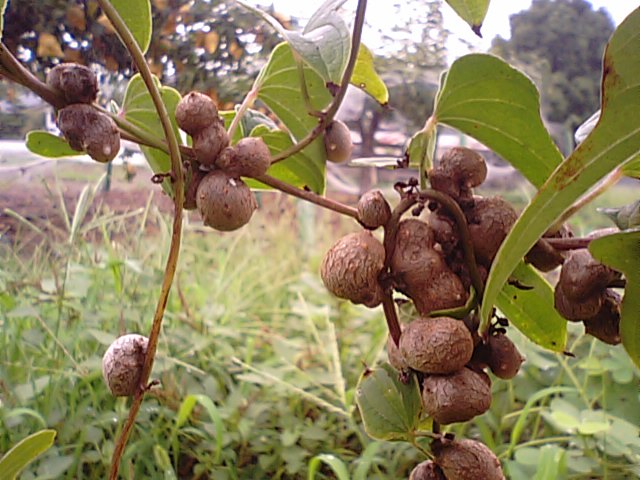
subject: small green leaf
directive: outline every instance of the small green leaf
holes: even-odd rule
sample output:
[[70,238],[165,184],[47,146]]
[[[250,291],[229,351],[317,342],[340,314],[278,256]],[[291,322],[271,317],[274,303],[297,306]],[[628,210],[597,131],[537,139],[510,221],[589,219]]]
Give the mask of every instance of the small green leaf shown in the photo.
[[[267,172],[267,174],[284,181],[292,185],[302,188],[307,187],[314,191],[322,191],[324,188],[324,182],[325,166],[324,162],[314,162],[311,158],[307,156],[304,150],[288,158],[271,166]],[[264,125],[259,125],[251,131],[251,136],[258,136],[263,138],[269,149],[272,156],[294,145],[288,134],[280,130],[273,130]],[[253,188],[269,189],[271,188],[252,179],[246,179],[248,185]]]
[[[482,306],[481,315],[483,325],[487,324],[493,305],[504,284],[523,257],[548,228],[578,199],[605,176],[618,167],[637,158],[640,153],[640,123],[637,113],[640,108],[640,12],[637,8],[615,31],[605,51],[603,73],[602,114],[597,125],[589,135],[565,161],[554,171],[522,214],[503,243],[496,257],[486,285]],[[637,362],[640,351],[640,341],[637,347],[632,347]],[[637,341],[628,338],[627,343]]]
[[366,92],[380,104],[384,106],[389,102],[389,94],[386,85],[377,73],[374,64],[374,58],[370,50],[363,44],[360,45],[353,73],[351,77],[350,83]]
[[116,9],[131,32],[143,53],[146,53],[151,41],[152,27],[152,23],[151,4],[149,0],[111,0],[111,4]]
[[[159,139],[164,139],[163,129],[152,99],[140,74],[136,74],[128,83],[123,102],[121,113],[125,119]],[[170,171],[171,163],[169,155],[157,149],[141,145],[141,150],[154,173],[165,173]],[[175,118],[175,109],[181,98],[180,94],[173,88],[161,85],[158,79],[154,75],[153,80],[160,90],[161,95],[171,121],[175,134],[178,135],[178,127]],[[173,196],[173,187],[167,178],[162,185],[166,193]]]
[[347,0],[326,0],[311,17],[307,24],[301,32],[291,31],[284,28],[280,22],[265,12],[241,1],[240,4],[266,21],[284,38],[288,41],[291,47],[326,83],[330,82],[339,85],[350,54],[350,33],[348,27],[337,11]]
[[[301,91],[301,81],[291,49],[285,42],[276,47],[272,53],[268,63],[262,71],[256,83],[258,87],[258,97],[278,118],[291,134],[294,140],[299,141],[312,131],[318,123],[317,118],[310,116],[307,110]],[[324,109],[330,102],[332,98],[323,81],[313,70],[305,66],[304,74],[310,98],[314,109],[319,111]],[[318,138],[302,151],[317,168],[324,169],[324,164],[326,160],[326,152],[322,138]],[[316,185],[315,193],[322,193],[324,189],[324,178],[320,190]]]
[[410,165],[419,167],[420,172],[423,173],[427,171],[433,167],[433,161],[435,153],[437,134],[437,129],[434,124],[431,128],[426,127],[413,135],[410,141],[407,153]]
[[421,396],[416,377],[412,374],[407,385],[399,381],[399,373],[388,364],[385,364],[372,370],[366,370],[361,377],[356,390],[356,402],[360,411],[367,434],[376,440],[395,440],[406,441],[411,439],[419,424],[421,411]]
[[309,463],[308,480],[314,480],[323,463],[330,467],[335,475],[337,480],[349,480],[350,478],[347,467],[343,461],[334,455],[330,454],[321,454],[312,458],[312,459]]
[[182,427],[191,415],[196,403],[200,404],[207,412],[215,427],[215,437],[216,447],[214,460],[215,464],[219,463],[222,451],[222,444],[224,436],[224,425],[218,409],[211,399],[205,395],[195,394],[197,395],[188,395],[183,401],[179,409],[176,419],[176,428]]
[[512,275],[521,285],[526,285],[529,289],[520,289],[507,283],[500,293],[497,299],[497,307],[509,320],[511,324],[517,328],[533,342],[543,347],[556,352],[561,352],[565,350],[567,335],[567,321],[559,315],[553,306],[554,298],[553,290],[546,280],[530,266],[520,263]]
[[635,364],[640,368],[640,228],[636,228],[604,237],[592,241],[588,247],[594,257],[603,263],[625,274],[626,282],[624,297],[622,302],[620,326],[620,332],[623,346]]
[[551,479],[564,478],[564,473],[566,469],[566,452],[557,446],[553,445],[545,445],[540,450],[540,455],[537,463],[538,467],[536,474],[533,480],[546,480]]
[[490,0],[445,0],[451,7],[463,20],[469,24],[474,33],[482,38],[481,31],[482,24],[489,8]]
[[42,156],[50,158],[56,158],[83,155],[84,153],[72,149],[67,141],[62,137],[57,136],[45,131],[40,131],[36,130],[28,133],[26,137],[26,145],[29,151]]
[[613,208],[598,208],[597,211],[605,215],[611,219],[619,229],[624,230],[635,227],[640,226],[640,199],[630,204],[621,207]]
[[637,158],[627,163],[622,167],[622,171],[626,176],[640,180],[640,156]]
[[52,446],[56,435],[56,430],[46,429],[35,433],[25,438],[19,442],[6,453],[0,460],[0,471],[2,479],[10,480],[14,480],[27,465]]
[[475,138],[494,151],[517,169],[536,187],[540,187],[562,160],[562,156],[543,124],[540,115],[539,94],[530,79],[499,58],[485,54],[470,54],[456,60],[444,77],[437,97],[434,115],[439,123],[447,124]]

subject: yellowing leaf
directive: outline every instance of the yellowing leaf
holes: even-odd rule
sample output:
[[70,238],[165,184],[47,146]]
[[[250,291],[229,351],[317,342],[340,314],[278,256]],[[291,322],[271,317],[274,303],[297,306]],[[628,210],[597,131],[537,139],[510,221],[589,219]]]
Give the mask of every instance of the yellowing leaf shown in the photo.
[[232,42],[229,48],[229,51],[232,56],[235,60],[239,60],[242,56],[244,52],[244,49],[238,45],[238,43],[234,41],[235,42]]
[[36,54],[39,57],[54,57],[61,58],[65,56],[60,45],[58,41],[54,35],[45,32],[41,32],[39,36]]
[[[220,38],[218,32],[210,32],[205,35],[204,41],[204,48],[209,54],[213,54],[218,49],[219,43]],[[232,46],[233,48],[233,43]]]
[[66,14],[66,18],[69,25],[78,30],[83,31],[86,29],[86,23],[84,11],[82,8],[76,5],[72,5],[67,9]]
[[389,96],[387,87],[377,73],[374,66],[374,59],[372,53],[365,45],[361,44],[358,54],[354,70],[350,82],[370,95],[379,103],[382,105],[388,104]]

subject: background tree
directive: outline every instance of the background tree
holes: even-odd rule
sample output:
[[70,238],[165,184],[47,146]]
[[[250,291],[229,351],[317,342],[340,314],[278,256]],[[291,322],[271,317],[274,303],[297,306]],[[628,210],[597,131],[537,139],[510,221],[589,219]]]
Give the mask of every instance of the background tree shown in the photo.
[[[174,86],[182,92],[196,89],[207,92],[222,105],[240,100],[271,50],[280,40],[271,27],[256,21],[255,16],[229,0],[152,0],[154,27],[151,44],[147,57],[153,71],[163,83]],[[95,0],[68,1],[64,0],[21,0],[9,2],[5,17],[3,40],[8,47],[34,71],[42,71],[62,61],[71,61],[85,64],[102,65],[107,77],[129,77],[134,73],[130,58]],[[281,18],[284,25],[290,23],[291,19]]]
[[613,21],[604,9],[594,10],[587,0],[534,0],[529,10],[510,16],[511,36],[509,41],[497,36],[493,42],[492,51],[510,62],[521,67],[535,79],[541,92],[544,113],[548,120],[563,123],[573,130],[599,107],[600,77],[604,48],[614,29]]

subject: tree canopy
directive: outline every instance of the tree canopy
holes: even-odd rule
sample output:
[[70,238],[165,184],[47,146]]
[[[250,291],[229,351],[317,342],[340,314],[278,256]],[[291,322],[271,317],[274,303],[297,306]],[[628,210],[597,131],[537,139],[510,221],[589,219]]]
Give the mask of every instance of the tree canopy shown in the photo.
[[511,37],[508,41],[498,36],[493,42],[494,53],[521,67],[536,80],[541,91],[544,115],[551,121],[564,123],[573,129],[591,115],[599,106],[601,68],[604,48],[614,29],[613,21],[604,9],[594,10],[587,0],[534,0],[529,10],[510,16]]
[[[147,57],[153,72],[166,84],[172,85],[184,92],[193,89],[204,91],[222,103],[237,101],[262,65],[262,61],[280,40],[273,30],[234,2],[227,0],[152,0],[152,9],[154,30]],[[62,0],[21,0],[9,2],[5,17],[3,40],[7,46],[35,71],[43,71],[61,61],[103,65],[106,72],[127,77],[134,73],[130,58],[95,0],[70,1]],[[282,18],[284,24],[291,20]]]

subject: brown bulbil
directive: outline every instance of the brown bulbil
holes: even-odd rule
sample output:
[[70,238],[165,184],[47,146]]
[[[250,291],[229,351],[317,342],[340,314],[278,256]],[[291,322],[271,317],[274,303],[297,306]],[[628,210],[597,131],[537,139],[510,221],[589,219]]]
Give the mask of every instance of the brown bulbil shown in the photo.
[[444,473],[447,480],[506,480],[499,461],[493,452],[483,444],[477,441],[469,439],[463,439],[461,440],[439,442],[434,445],[433,450],[435,454],[435,462],[440,466]]
[[197,203],[196,199],[198,186],[207,173],[201,170],[197,166],[193,169],[188,169],[185,181],[185,192],[183,208],[187,210],[193,210],[197,208]]
[[242,180],[234,178],[219,170],[216,170],[208,173],[197,188],[196,201],[198,209],[205,225],[221,231],[231,231],[239,228],[248,223],[257,206],[256,200],[250,189]]
[[441,247],[444,254],[449,255],[457,246],[459,241],[459,237],[455,223],[452,219],[437,212],[432,212],[429,216],[427,222],[433,231],[435,240]]
[[621,341],[620,332],[621,298],[617,293],[610,289],[605,292],[601,308],[597,315],[589,319],[583,321],[585,328],[585,333],[597,338],[603,342],[612,345],[618,345]]
[[247,137],[240,140],[235,146],[225,148],[218,157],[215,163],[217,167],[234,176],[257,177],[266,173],[271,163],[271,155],[268,147],[262,138],[258,137]]
[[432,461],[428,460],[420,463],[411,471],[410,475],[409,480],[447,480],[439,466]]
[[118,128],[110,117],[100,112],[91,106],[86,104],[77,103],[68,106],[60,110],[57,118],[58,126],[70,145],[72,149],[85,152],[98,162],[105,163],[110,161],[118,154],[120,147],[120,136]]
[[582,321],[594,317],[601,309],[603,301],[603,293],[598,293],[582,300],[577,300],[569,298],[563,288],[562,284],[558,283],[555,287],[554,294],[554,307],[563,318],[570,321]]
[[397,289],[412,299],[419,313],[426,315],[432,311],[462,306],[466,301],[468,294],[461,281],[448,267],[442,255],[434,249],[435,240],[433,231],[427,223],[411,217],[400,222],[396,236],[396,244],[390,263]]
[[350,132],[347,126],[342,121],[334,120],[327,127],[324,134],[324,142],[328,161],[335,163],[342,163],[348,161],[351,156],[353,145]]
[[469,225],[469,230],[473,245],[476,258],[478,262],[486,266],[490,266],[501,244],[504,240],[517,219],[517,214],[511,205],[506,201],[500,197],[476,197],[473,207],[466,212]]
[[178,126],[188,134],[194,136],[199,132],[212,124],[221,122],[215,102],[208,96],[199,92],[193,91],[184,96],[177,105],[175,115]]
[[373,230],[385,225],[391,216],[391,209],[389,204],[380,190],[370,190],[362,195],[359,200],[357,206],[358,220],[365,228]]
[[482,374],[467,368],[462,369],[450,375],[429,375],[424,378],[422,397],[425,410],[433,419],[441,424],[447,424],[467,421],[487,411],[491,404],[491,388]]
[[389,334],[387,342],[387,351],[389,364],[393,367],[398,371],[407,370],[409,367],[402,356],[397,345],[395,343]]
[[229,137],[221,120],[216,120],[203,129],[192,135],[193,141],[193,150],[197,161],[201,164],[207,167],[212,167],[220,154],[229,144]]
[[487,168],[486,163],[481,155],[470,149],[463,147],[457,147],[449,150],[442,156],[438,165],[429,171],[428,175],[430,183],[433,189],[440,191],[449,195],[458,201],[463,200],[468,200],[472,195],[471,191],[472,187],[478,186],[486,179],[487,173]]
[[149,340],[145,337],[137,334],[127,334],[116,339],[109,347],[103,356],[102,363],[103,376],[111,392],[115,396],[130,396],[135,394],[140,386],[141,375]]
[[383,290],[378,281],[378,277],[384,266],[385,251],[381,243],[367,230],[346,235],[336,242],[326,254],[321,265],[321,276],[324,284],[329,291],[337,297],[349,300],[356,304],[362,304],[372,308],[380,304],[384,295]]
[[554,232],[548,232],[544,234],[542,239],[535,244],[525,257],[525,261],[533,266],[540,271],[547,272],[552,270],[561,265],[564,261],[565,256],[564,252],[556,250],[544,239],[551,238],[572,238],[573,234],[570,228],[565,223],[561,228]]
[[510,379],[516,376],[524,359],[512,341],[505,335],[505,334],[499,333],[488,338],[488,351],[487,363],[492,372],[498,377],[502,379]]
[[73,63],[62,63],[51,69],[47,74],[46,83],[55,89],[63,93],[65,100],[69,103],[84,103],[89,104],[96,100],[98,89],[97,80],[95,75],[92,70],[85,66]]
[[563,264],[558,282],[558,285],[562,290],[568,299],[577,301],[586,300],[593,296],[601,295],[610,283],[614,280],[620,277],[619,273],[609,267],[604,265],[593,258],[587,249],[581,249],[572,251]]
[[466,363],[470,360],[474,349],[472,336],[462,321],[447,317],[438,317],[434,318],[419,318],[406,325],[400,337],[399,347],[400,354],[408,366],[420,372],[431,374],[447,374],[455,372],[463,368]]

